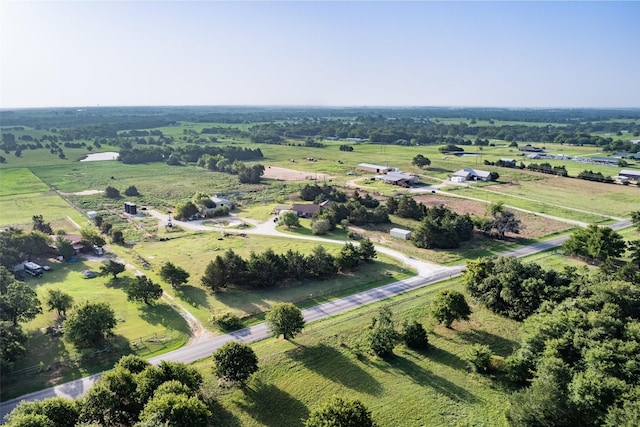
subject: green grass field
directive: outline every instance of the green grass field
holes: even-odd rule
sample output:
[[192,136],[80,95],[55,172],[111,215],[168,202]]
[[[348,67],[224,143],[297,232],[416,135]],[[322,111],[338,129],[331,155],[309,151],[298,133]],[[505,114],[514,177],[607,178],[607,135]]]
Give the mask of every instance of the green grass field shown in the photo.
[[32,216],[37,214],[42,215],[47,222],[69,217],[76,221],[81,221],[82,217],[79,212],[72,208],[67,202],[54,192],[50,188],[28,169],[24,168],[0,170],[0,177],[2,184],[0,188],[0,226],[23,224],[30,224]]
[[370,306],[310,325],[292,343],[270,339],[252,345],[259,358],[260,370],[244,391],[219,388],[211,374],[212,362],[208,358],[195,364],[207,377],[209,392],[218,397],[220,407],[212,420],[218,425],[269,426],[302,426],[309,413],[324,400],[334,395],[361,400],[372,412],[373,418],[380,426],[453,425],[506,425],[505,414],[509,390],[498,380],[467,372],[463,357],[472,343],[488,344],[496,355],[506,356],[512,351],[518,338],[518,323],[496,316],[484,309],[475,306],[470,322],[457,322],[452,330],[434,324],[428,313],[428,304],[435,292],[444,287],[460,288],[457,282],[440,284],[387,301],[399,326],[404,319],[419,320],[428,331],[431,348],[424,352],[417,352],[400,345],[395,350],[395,357],[387,361],[360,354],[358,342],[369,324],[379,305]]

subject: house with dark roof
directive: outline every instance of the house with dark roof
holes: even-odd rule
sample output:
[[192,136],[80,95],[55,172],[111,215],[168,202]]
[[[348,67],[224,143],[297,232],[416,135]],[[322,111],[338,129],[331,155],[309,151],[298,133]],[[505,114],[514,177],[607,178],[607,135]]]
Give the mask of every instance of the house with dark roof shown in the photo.
[[321,211],[322,207],[318,204],[293,204],[292,211],[299,217],[306,218],[310,218]]

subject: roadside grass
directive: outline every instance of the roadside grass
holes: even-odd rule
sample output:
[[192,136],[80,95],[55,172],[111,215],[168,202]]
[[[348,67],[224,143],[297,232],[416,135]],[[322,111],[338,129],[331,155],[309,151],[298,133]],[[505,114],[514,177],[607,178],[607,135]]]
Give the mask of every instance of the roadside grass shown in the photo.
[[[146,357],[176,349],[185,344],[190,334],[188,326],[182,317],[162,300],[152,306],[128,302],[125,291],[126,285],[133,277],[129,271],[122,274],[114,281],[104,277],[85,279],[79,274],[85,269],[98,270],[100,262],[82,261],[75,263],[47,263],[55,269],[38,278],[25,278],[26,282],[35,289],[42,304],[43,312],[33,320],[22,325],[28,335],[27,352],[15,365],[16,371],[40,365],[42,369],[11,377],[3,383],[2,396],[3,400],[108,369],[123,355],[133,353]],[[105,345],[110,350],[96,355],[88,355],[86,350],[80,351],[61,337],[43,333],[44,329],[58,322],[57,313],[47,311],[46,303],[47,289],[60,289],[73,296],[75,305],[87,301],[105,301],[113,308],[118,322],[113,335]],[[76,360],[83,355],[82,360]]]
[[473,343],[488,344],[494,353],[504,357],[515,349],[519,331],[519,323],[495,315],[482,307],[474,306],[470,322],[456,322],[451,330],[435,324],[429,314],[429,303],[437,291],[444,288],[462,289],[459,278],[396,297],[384,302],[392,309],[398,330],[403,320],[418,320],[427,328],[431,347],[423,352],[411,350],[402,345],[396,346],[394,358],[385,361],[366,354],[361,343],[362,337],[381,304],[371,305],[309,325],[293,342],[268,339],[252,345],[259,358],[260,371],[251,379],[245,389],[229,389],[219,386],[212,373],[213,364],[209,357],[194,364],[204,375],[207,392],[216,397],[221,408],[214,413],[213,422],[218,425],[262,426],[271,425],[302,426],[311,411],[333,395],[361,400],[371,411],[374,419],[381,426],[450,425],[507,425],[505,415],[510,389],[499,378],[474,374],[467,371],[464,355]]
[[204,324],[208,323],[212,314],[228,311],[236,314],[241,317],[250,317],[268,310],[273,303],[287,301],[296,303],[315,298],[330,298],[336,295],[342,295],[392,282],[409,274],[408,267],[398,264],[397,260],[379,254],[376,262],[361,265],[360,269],[350,274],[341,274],[323,281],[287,282],[274,289],[263,289],[249,290],[234,288],[215,294],[200,285],[200,280],[209,262],[219,255],[230,249],[247,259],[251,252],[261,253],[270,248],[277,253],[283,253],[290,249],[307,254],[317,245],[323,244],[329,252],[335,255],[339,252],[342,246],[297,239],[285,239],[274,237],[250,235],[246,238],[238,237],[228,237],[218,240],[219,233],[202,232],[190,234],[176,239],[160,242],[145,242],[127,250],[129,259],[134,260],[137,255],[150,262],[150,270],[142,270],[150,277],[157,277],[160,268],[167,260],[186,269],[191,275],[188,283],[176,292],[166,288],[187,306],[190,312]]

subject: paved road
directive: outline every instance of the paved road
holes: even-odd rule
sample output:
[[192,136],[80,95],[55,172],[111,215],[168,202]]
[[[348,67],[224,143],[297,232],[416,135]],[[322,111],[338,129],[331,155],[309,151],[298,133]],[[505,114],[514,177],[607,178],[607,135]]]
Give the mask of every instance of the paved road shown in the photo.
[[[400,281],[332,301],[303,310],[305,321],[310,322],[319,320],[397,295],[458,275],[464,270],[464,265],[449,267],[435,266],[386,248],[377,248],[381,252],[394,256],[399,255],[400,259],[407,262],[419,271],[419,275],[412,278]],[[149,359],[152,364],[159,364],[162,360],[189,363],[207,357],[226,342],[233,340],[244,343],[250,343],[265,339],[270,335],[266,324],[262,323],[257,325],[217,337]],[[23,396],[0,404],[0,420],[16,406],[21,400],[41,400],[49,397],[60,396],[74,399],[82,396],[102,374],[95,375],[63,384]],[[569,236],[563,236],[505,252],[500,255],[522,257],[560,246]],[[631,221],[625,220],[610,226],[616,230],[630,225]],[[324,239],[334,244],[339,242]],[[287,238],[292,236],[282,232]]]

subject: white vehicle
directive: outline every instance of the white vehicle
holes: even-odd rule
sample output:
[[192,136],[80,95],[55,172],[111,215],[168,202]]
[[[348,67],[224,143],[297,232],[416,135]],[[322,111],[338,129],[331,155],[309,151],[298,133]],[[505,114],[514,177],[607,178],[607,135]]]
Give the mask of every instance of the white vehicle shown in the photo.
[[37,277],[41,276],[42,275],[44,271],[43,267],[33,262],[25,262],[24,265],[24,271],[32,276]]

